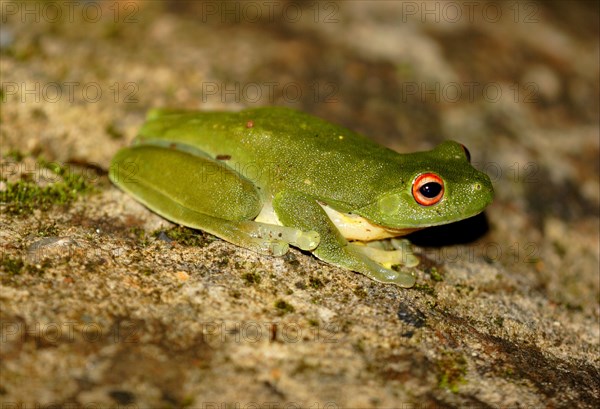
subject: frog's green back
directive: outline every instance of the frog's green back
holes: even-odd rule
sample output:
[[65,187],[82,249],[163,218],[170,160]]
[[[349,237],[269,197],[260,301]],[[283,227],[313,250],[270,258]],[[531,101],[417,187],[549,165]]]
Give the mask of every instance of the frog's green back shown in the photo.
[[375,143],[369,139],[349,130],[304,113],[283,107],[267,107],[247,110],[236,113],[159,110],[152,111],[140,132],[140,139],[162,139],[181,144],[192,146],[224,162],[268,191],[276,191],[286,188],[312,193],[319,197],[328,197],[340,202],[360,206],[377,195],[381,185],[387,179],[386,189],[398,188],[403,181],[398,171],[403,161],[401,155]]

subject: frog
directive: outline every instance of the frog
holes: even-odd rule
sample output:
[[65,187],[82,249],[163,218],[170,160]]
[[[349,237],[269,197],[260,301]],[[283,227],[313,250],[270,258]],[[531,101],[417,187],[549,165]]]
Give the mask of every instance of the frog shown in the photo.
[[358,273],[378,282],[409,288],[415,285],[414,269],[420,262],[404,236],[417,230],[455,222],[478,215],[492,202],[494,193],[490,178],[471,164],[469,150],[459,142],[447,140],[427,151],[401,153],[379,144],[363,135],[294,108],[266,106],[232,112],[156,108],[149,111],[133,143],[117,151],[110,164],[109,177],[114,184],[151,210],[171,222],[209,233],[233,244],[260,254],[277,257],[286,254],[291,246],[314,255],[325,263]]

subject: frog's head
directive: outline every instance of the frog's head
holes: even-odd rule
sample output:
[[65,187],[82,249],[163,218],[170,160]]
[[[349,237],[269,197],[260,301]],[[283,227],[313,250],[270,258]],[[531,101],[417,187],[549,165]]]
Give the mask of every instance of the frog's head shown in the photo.
[[400,186],[381,195],[368,205],[354,212],[374,223],[390,229],[417,229],[454,222],[471,217],[483,211],[493,198],[493,187],[488,176],[474,168],[470,163],[470,154],[464,146],[456,142],[446,141],[430,151],[405,155],[406,160],[402,165]]

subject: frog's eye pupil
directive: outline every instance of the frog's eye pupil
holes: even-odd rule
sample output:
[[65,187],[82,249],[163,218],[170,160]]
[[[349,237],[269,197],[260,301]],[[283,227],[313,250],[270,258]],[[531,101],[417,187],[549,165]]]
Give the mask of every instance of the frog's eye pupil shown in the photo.
[[431,206],[440,202],[444,195],[444,183],[440,176],[434,173],[425,173],[417,176],[414,181],[412,187],[412,193],[414,198],[417,203],[423,206]]
[[419,190],[421,194],[427,198],[434,198],[441,192],[442,188],[442,187],[439,183],[433,182],[429,182],[421,187]]

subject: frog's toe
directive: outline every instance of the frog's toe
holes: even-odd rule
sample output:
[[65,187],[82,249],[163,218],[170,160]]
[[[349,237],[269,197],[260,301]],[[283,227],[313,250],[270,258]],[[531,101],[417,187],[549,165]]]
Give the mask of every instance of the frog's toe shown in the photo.
[[413,287],[416,281],[415,277],[409,273],[401,271],[397,271],[382,267],[378,267],[375,271],[372,271],[372,278],[384,283],[388,283],[397,285],[401,287],[408,288]]
[[319,245],[320,241],[320,236],[318,232],[312,231],[305,232],[299,231],[297,236],[293,244],[302,250],[309,251],[315,249]]
[[371,278],[377,281],[384,283],[394,284],[404,288],[409,288],[415,286],[416,279],[410,273],[401,271],[397,271],[386,268],[381,266],[377,264],[370,264],[369,262],[368,266],[369,266],[367,271],[361,271]]
[[277,257],[282,256],[288,252],[289,250],[289,244],[283,241],[278,240],[276,241],[271,241],[270,244],[271,255]]
[[264,255],[279,257],[285,254],[289,251],[289,244],[282,240],[273,240],[257,238],[253,238],[249,242],[247,247],[251,250]]
[[420,261],[414,254],[410,253],[411,254],[403,254],[402,259],[403,257],[403,261],[402,265],[406,266],[407,267],[415,267],[419,265]]
[[395,271],[396,275],[390,277],[390,283],[395,284],[401,287],[407,288],[411,288],[415,285],[416,281],[415,277],[408,273],[402,272],[396,272]]
[[409,265],[418,263],[418,260],[412,253],[400,250],[382,250],[382,249],[357,243],[349,243],[348,251],[362,262],[355,268],[359,271],[371,278],[380,282],[394,284],[406,288],[414,286],[416,281],[414,277],[408,272],[392,270],[391,266],[400,264]]

